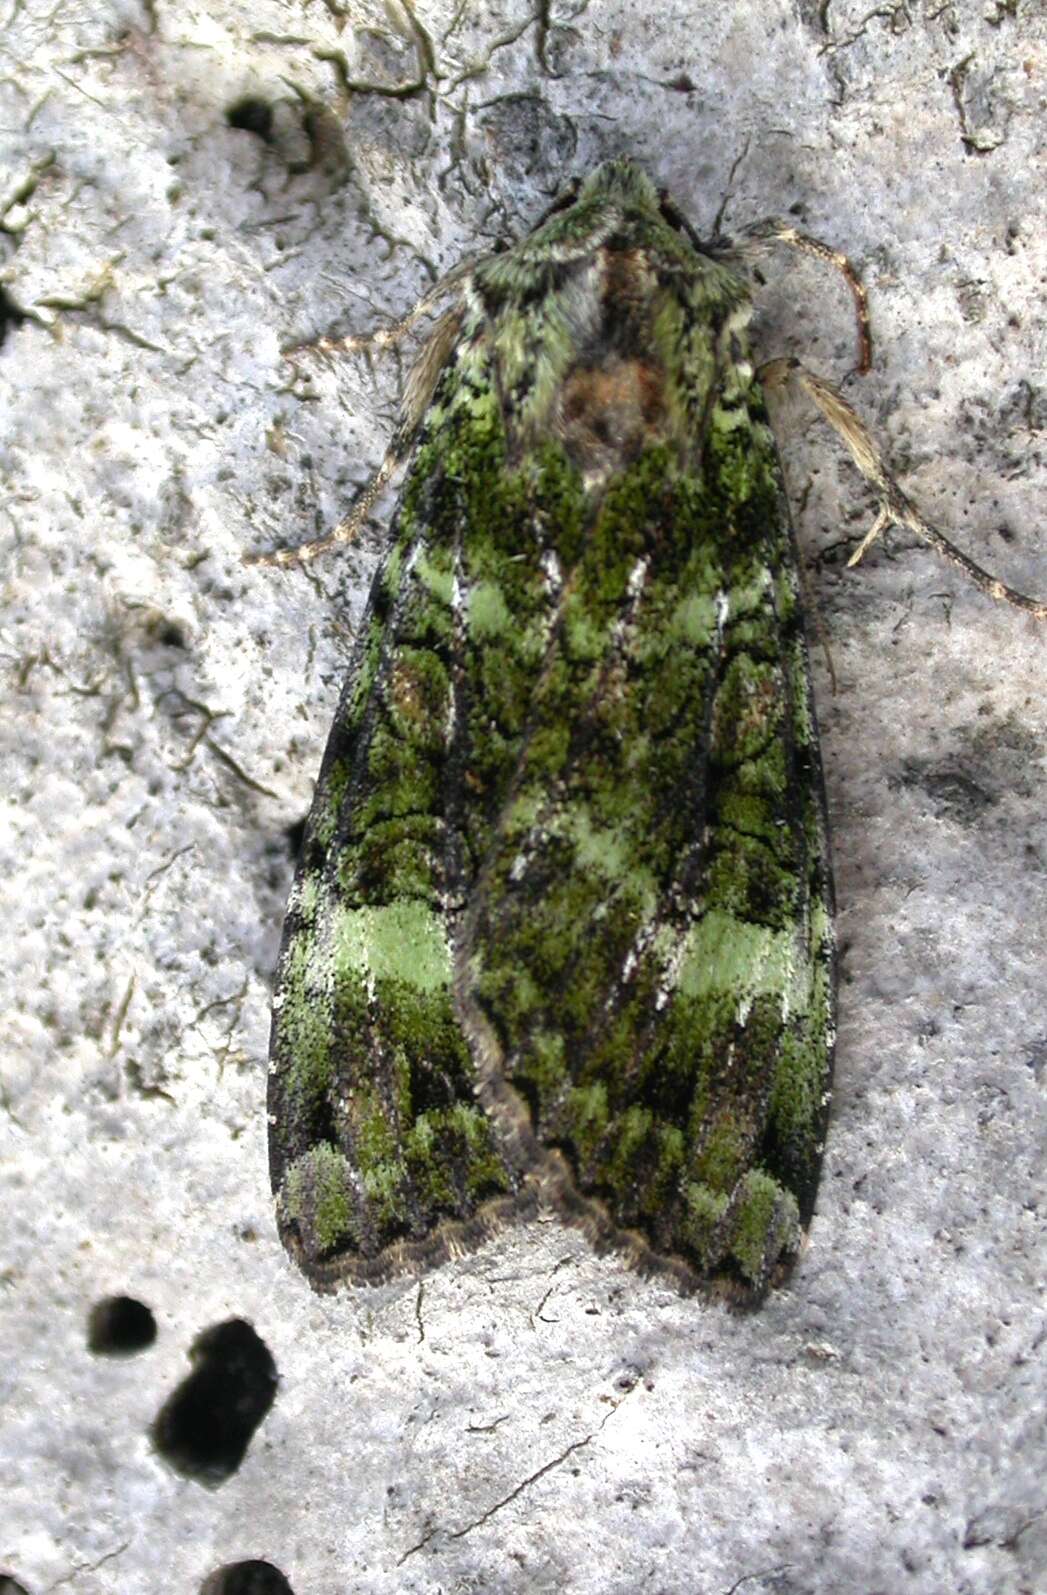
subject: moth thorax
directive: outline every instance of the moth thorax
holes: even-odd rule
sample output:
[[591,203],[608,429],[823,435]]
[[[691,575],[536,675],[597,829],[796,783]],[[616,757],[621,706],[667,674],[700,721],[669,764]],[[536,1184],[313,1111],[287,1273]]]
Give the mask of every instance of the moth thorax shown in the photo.
[[645,447],[665,437],[669,418],[664,367],[650,357],[607,355],[598,364],[575,366],[567,376],[561,391],[555,427],[568,453],[589,485],[599,485],[637,457]]

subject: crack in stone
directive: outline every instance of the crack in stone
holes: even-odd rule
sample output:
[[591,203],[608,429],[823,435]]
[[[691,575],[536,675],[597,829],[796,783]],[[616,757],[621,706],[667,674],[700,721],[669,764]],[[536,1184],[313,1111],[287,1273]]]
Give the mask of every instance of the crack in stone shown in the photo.
[[[577,1452],[586,1448],[597,1438],[631,1392],[632,1386],[616,1401],[612,1401],[610,1410],[592,1432],[573,1442],[519,1483],[501,1499],[495,1502],[476,1518],[458,1529],[449,1532],[446,1537],[450,1541],[455,1541],[465,1537],[488,1522],[491,1518],[512,1502],[525,1490],[562,1464]],[[434,1539],[441,1530],[435,1525],[414,1545],[408,1548],[399,1558],[397,1565],[402,1566],[407,1559],[421,1550]]]
[[725,1595],[735,1595],[742,1585],[754,1579],[772,1576],[787,1571],[793,1564],[778,1564],[740,1576],[725,1593]]
[[129,1540],[103,1556],[93,1564],[82,1564],[75,1567],[68,1573],[54,1582],[48,1589],[47,1595],[61,1586],[70,1582],[82,1573],[95,1571],[106,1563],[120,1556],[129,1548],[131,1541]]

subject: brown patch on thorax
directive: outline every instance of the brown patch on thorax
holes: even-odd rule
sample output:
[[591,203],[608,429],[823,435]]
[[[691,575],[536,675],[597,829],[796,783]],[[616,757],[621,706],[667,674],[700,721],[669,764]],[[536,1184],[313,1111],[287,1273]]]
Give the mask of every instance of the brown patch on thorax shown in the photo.
[[654,299],[645,251],[604,248],[600,253],[602,319],[599,331],[564,378],[555,424],[569,454],[586,477],[595,482],[606,480],[638,456],[645,447],[666,437],[669,420],[666,370],[655,354],[651,311]]

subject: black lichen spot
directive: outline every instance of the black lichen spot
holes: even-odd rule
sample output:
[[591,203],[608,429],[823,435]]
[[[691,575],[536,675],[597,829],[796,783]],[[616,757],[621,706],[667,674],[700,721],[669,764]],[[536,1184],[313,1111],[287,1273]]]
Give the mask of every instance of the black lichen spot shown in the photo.
[[226,112],[226,121],[230,127],[250,132],[267,144],[273,143],[273,109],[266,101],[248,95],[234,103]]
[[200,1587],[200,1595],[293,1595],[292,1588],[284,1574],[272,1564],[263,1560],[247,1560],[227,1564],[211,1573]]
[[152,1425],[151,1436],[155,1448],[176,1471],[207,1486],[217,1486],[231,1476],[242,1463],[253,1433],[271,1408],[277,1385],[276,1366],[268,1349],[249,1323],[238,1318],[205,1329],[195,1340],[189,1354],[194,1370],[168,1399]]
[[953,819],[960,824],[973,824],[982,813],[995,801],[992,795],[962,771],[944,768],[936,771],[927,771],[922,782],[925,790],[939,812]]
[[188,646],[185,633],[177,623],[169,621],[161,626],[157,633],[157,640],[162,646],[179,649],[184,649]]
[[10,331],[15,330],[27,319],[26,315],[15,302],[5,288],[0,285],[0,347],[4,343]]
[[937,814],[958,824],[969,826],[975,824],[988,808],[996,802],[996,797],[970,775],[953,763],[909,760],[903,766],[898,785],[920,788],[930,800]]
[[307,815],[303,817],[285,828],[284,834],[289,855],[293,862],[297,863],[301,855],[307,821]]
[[570,119],[552,111],[540,97],[526,92],[506,94],[489,104],[479,117],[479,131],[501,175],[517,177],[561,171],[570,164],[577,148],[577,132]]
[[26,1587],[9,1574],[0,1573],[0,1595],[29,1595]]
[[144,1349],[155,1341],[157,1332],[155,1317],[145,1304],[128,1296],[114,1296],[101,1299],[91,1308],[88,1319],[88,1348],[93,1353],[103,1355],[129,1355]]

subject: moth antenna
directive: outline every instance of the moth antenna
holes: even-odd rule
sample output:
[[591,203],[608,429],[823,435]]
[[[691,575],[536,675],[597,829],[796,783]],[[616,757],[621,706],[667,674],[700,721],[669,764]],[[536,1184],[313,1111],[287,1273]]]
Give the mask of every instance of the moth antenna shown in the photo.
[[390,325],[367,334],[348,334],[340,338],[319,337],[288,345],[280,351],[288,360],[303,354],[348,354],[372,350],[383,351],[397,346],[418,322],[430,314],[448,295],[457,291],[463,281],[471,275],[482,257],[473,256],[461,261],[424,294],[410,310]]
[[866,290],[855,268],[847,255],[820,240],[801,232],[783,218],[769,217],[748,226],[734,239],[726,240],[726,251],[749,263],[765,254],[775,245],[781,245],[810,256],[834,268],[845,278],[854,302],[858,337],[857,374],[864,374],[870,369],[872,349],[870,318]]

